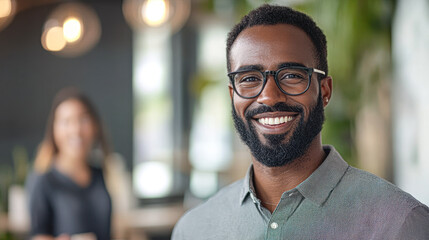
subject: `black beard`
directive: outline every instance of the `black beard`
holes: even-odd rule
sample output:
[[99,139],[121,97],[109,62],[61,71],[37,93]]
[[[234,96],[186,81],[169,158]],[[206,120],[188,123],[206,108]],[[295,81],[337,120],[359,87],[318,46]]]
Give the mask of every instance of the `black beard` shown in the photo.
[[[303,155],[307,150],[313,140],[321,131],[324,121],[324,111],[321,94],[319,93],[318,101],[314,107],[310,112],[307,121],[303,120],[305,119],[303,108],[299,106],[291,106],[284,103],[278,103],[272,107],[264,105],[256,109],[245,112],[245,119],[247,124],[239,117],[235,109],[234,104],[232,104],[232,114],[235,127],[241,139],[249,148],[255,159],[264,165],[270,167],[275,167],[282,166],[289,164]],[[277,111],[283,111],[296,112],[302,115],[301,116],[298,125],[295,130],[291,129],[290,131],[294,131],[291,137],[286,143],[282,143],[289,131],[283,134],[279,134],[275,135],[271,134],[266,134],[262,135],[267,139],[267,145],[265,145],[260,141],[253,125],[251,122],[253,116],[260,113],[269,112],[275,112]]]

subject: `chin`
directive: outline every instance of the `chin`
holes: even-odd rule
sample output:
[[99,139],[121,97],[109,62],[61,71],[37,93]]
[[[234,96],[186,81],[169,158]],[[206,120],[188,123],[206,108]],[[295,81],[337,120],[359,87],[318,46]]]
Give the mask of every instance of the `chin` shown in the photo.
[[86,158],[88,154],[87,151],[84,151],[80,149],[79,150],[73,149],[75,150],[69,150],[66,155],[67,155],[72,158],[76,159],[77,158]]

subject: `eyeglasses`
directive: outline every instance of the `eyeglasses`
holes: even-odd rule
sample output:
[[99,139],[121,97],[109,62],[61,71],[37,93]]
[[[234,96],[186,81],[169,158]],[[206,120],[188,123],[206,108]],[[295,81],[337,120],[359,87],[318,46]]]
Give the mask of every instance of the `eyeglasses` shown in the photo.
[[248,99],[258,97],[263,90],[267,82],[267,75],[273,75],[276,84],[281,91],[285,94],[293,96],[300,95],[306,92],[310,86],[312,74],[317,73],[325,75],[325,72],[317,69],[298,66],[292,66],[290,67],[281,68],[276,71],[267,71],[263,72],[258,70],[243,70],[229,73],[228,76],[229,77],[234,90],[240,97]]

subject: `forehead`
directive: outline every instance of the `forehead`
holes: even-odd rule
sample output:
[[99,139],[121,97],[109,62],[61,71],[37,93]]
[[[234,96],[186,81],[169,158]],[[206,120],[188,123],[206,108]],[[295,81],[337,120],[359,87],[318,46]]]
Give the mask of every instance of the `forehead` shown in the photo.
[[231,70],[234,71],[243,66],[250,65],[261,65],[266,69],[273,70],[273,67],[279,64],[289,62],[300,63],[308,67],[316,67],[315,48],[311,40],[304,31],[299,28],[292,25],[284,24],[278,24],[274,25],[260,25],[251,27],[246,29],[241,32],[233,44],[230,52]]
[[85,114],[89,113],[85,106],[82,102],[76,99],[69,99],[59,104],[55,112],[55,116],[58,117],[72,116],[77,115]]

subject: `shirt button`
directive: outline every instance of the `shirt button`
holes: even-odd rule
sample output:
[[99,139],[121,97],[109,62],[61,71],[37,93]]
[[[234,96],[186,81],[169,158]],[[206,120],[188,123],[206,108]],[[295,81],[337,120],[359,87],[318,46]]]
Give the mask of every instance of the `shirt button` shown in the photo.
[[277,229],[278,228],[278,224],[276,222],[272,222],[270,225],[271,228],[273,229]]

